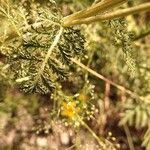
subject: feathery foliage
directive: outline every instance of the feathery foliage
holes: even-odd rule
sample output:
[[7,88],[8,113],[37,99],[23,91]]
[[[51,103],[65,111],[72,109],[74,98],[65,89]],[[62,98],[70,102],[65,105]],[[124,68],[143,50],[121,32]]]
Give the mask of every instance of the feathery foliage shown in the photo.
[[[36,8],[34,15],[35,17],[35,21],[30,14],[26,17],[29,17],[28,24],[23,24],[22,29],[18,32],[20,32],[21,36],[11,39],[7,47],[1,48],[1,51],[9,48],[9,54],[4,54],[7,58],[11,70],[14,75],[14,79],[21,88],[24,91],[28,93],[35,93],[33,92],[44,94],[48,93],[56,87],[55,83],[60,80],[65,78],[67,75],[67,71],[71,63],[70,58],[78,56],[82,54],[84,50],[84,38],[78,29],[68,28],[63,28],[60,21],[62,16],[61,15],[55,4],[53,3],[52,8],[50,13],[49,8]],[[14,21],[15,26],[17,26]]]

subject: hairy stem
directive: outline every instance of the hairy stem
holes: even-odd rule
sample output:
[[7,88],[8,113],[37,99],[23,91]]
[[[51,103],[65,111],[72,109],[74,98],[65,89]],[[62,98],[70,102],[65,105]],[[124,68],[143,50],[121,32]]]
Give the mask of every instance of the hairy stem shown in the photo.
[[68,21],[69,22],[64,22],[64,26],[70,26],[82,24],[88,24],[93,22],[100,21],[109,20],[121,17],[123,17],[134,14],[141,12],[148,11],[150,11],[150,2],[149,2],[142,4],[138,6],[135,6],[131,8],[121,9],[123,10],[118,10],[114,12],[110,13],[107,13],[103,15],[97,15],[92,17],[80,19],[77,19],[70,22]]

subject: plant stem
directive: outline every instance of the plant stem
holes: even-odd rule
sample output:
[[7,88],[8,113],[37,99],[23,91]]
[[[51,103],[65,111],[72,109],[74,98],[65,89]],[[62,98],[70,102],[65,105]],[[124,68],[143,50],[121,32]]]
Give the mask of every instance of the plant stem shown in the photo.
[[100,21],[109,20],[121,17],[123,17],[134,14],[144,11],[150,11],[150,2],[149,2],[142,4],[138,6],[135,6],[131,8],[128,8],[120,10],[114,11],[116,12],[109,13],[102,15],[97,15],[92,17],[80,19],[72,20],[70,23],[69,19],[67,22],[64,22],[64,26],[70,26],[82,24],[88,24],[93,22]]
[[90,7],[84,10],[82,10],[66,17],[64,17],[62,23],[63,21],[63,23],[65,27],[67,23],[68,24],[74,20],[81,19],[81,18],[85,18],[96,15],[99,13],[105,12],[106,11],[116,6],[117,4],[117,6],[121,4],[122,3],[126,2],[128,0],[105,0],[93,5]]
[[134,98],[139,99],[143,101],[148,103],[149,105],[150,103],[150,101],[145,99],[145,98],[140,96],[133,92],[120,85],[119,85],[112,81],[108,79],[102,75],[91,69],[80,62],[72,58],[71,61],[72,59],[72,63],[73,62],[82,68],[90,73],[96,77],[97,77],[102,80],[112,85],[118,89],[125,92],[129,95],[133,97]]

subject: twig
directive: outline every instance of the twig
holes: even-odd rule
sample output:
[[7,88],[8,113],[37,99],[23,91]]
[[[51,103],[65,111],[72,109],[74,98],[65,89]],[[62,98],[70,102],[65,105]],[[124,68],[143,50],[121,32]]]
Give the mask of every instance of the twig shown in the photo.
[[144,97],[140,96],[133,92],[120,85],[119,85],[103,76],[95,71],[91,69],[75,59],[72,58],[71,60],[76,64],[87,71],[93,75],[106,82],[112,85],[118,89],[125,92],[126,93],[134,98],[136,98],[148,103],[150,103],[150,101],[147,101]]
[[68,23],[67,20],[65,23],[64,21],[64,26],[70,26],[82,24],[88,24],[93,22],[100,21],[109,20],[121,17],[123,17],[134,14],[141,12],[143,12],[150,11],[150,2],[148,2],[143,4],[142,4],[138,6],[136,6],[129,8],[124,9],[115,11],[116,12],[108,13],[107,13],[103,15],[98,15],[86,18],[78,19],[71,20],[71,23],[68,19]]

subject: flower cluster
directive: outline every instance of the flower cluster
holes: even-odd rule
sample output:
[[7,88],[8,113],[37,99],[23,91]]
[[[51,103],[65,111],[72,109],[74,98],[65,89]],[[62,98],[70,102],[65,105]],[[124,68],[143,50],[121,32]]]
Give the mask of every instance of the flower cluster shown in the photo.
[[[93,118],[94,116],[95,105],[93,105],[92,101],[94,100],[93,93],[93,87],[91,84],[89,87],[89,90],[85,91],[84,88],[77,94],[73,96],[68,97],[66,100],[62,101],[61,106],[61,115],[63,118],[63,120],[67,126],[68,125],[72,124],[76,127],[79,127],[82,121],[85,120],[89,120]],[[87,85],[86,86],[87,88]]]

